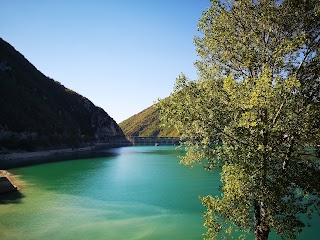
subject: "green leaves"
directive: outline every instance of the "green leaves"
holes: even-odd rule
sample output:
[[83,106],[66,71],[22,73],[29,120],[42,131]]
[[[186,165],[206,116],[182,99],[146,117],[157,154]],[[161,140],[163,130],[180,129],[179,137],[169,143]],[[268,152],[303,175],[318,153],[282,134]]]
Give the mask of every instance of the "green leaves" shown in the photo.
[[310,215],[315,211],[319,211],[320,175],[319,163],[306,156],[313,153],[304,151],[306,146],[316,146],[320,144],[320,106],[319,47],[320,33],[319,2],[314,0],[306,1],[248,1],[224,1],[212,0],[212,6],[204,13],[198,27],[203,36],[194,38],[200,60],[196,62],[200,78],[196,81],[189,80],[182,74],[178,79],[174,91],[166,101],[160,103],[160,115],[163,123],[178,128],[188,152],[182,162],[188,165],[206,160],[206,169],[211,170],[221,166],[222,195],[214,197],[208,196],[200,199],[207,210],[204,215],[208,238],[220,238],[222,232],[232,234],[234,229],[254,232],[257,239],[267,239],[272,227],[283,237],[294,238],[305,225],[298,217],[302,214]]

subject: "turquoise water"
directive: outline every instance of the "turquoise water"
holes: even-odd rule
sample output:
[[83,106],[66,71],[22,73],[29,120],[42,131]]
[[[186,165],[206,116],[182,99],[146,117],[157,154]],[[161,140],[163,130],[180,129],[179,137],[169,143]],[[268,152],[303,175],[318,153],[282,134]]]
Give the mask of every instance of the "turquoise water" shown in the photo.
[[[190,168],[179,164],[177,156],[183,154],[182,150],[177,150],[173,147],[157,147],[129,147],[105,150],[103,157],[82,159],[33,166],[12,170],[23,182],[22,195],[13,200],[0,204],[0,240],[29,239],[152,239],[202,239],[202,234],[205,230],[201,216],[204,210],[198,199],[198,195],[218,194],[219,174],[207,172],[200,166]],[[313,220],[313,227],[306,230],[299,239],[318,239],[319,230],[317,228],[320,222],[318,218]]]

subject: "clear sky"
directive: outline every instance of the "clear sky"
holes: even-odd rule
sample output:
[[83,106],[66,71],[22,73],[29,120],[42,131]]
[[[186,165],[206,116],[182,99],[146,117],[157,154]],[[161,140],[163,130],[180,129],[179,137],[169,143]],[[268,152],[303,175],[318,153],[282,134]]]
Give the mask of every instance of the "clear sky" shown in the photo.
[[159,97],[163,98],[169,95],[172,90],[176,77],[183,71],[189,78],[196,79],[196,70],[193,65],[197,57],[193,43],[194,36],[198,35],[197,28],[198,21],[202,13],[210,4],[210,0],[53,0],[0,0],[0,37],[11,44],[44,74],[60,82],[65,86],[87,97],[96,105],[101,107],[119,123],[153,104]]

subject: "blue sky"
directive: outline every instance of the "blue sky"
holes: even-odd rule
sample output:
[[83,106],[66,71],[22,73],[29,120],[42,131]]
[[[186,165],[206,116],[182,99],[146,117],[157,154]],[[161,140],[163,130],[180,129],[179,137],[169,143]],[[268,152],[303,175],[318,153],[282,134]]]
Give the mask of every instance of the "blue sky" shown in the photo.
[[183,71],[189,78],[196,79],[196,70],[193,65],[197,57],[193,43],[193,36],[198,35],[197,24],[202,13],[210,4],[210,0],[89,0],[85,1],[77,0],[27,0],[0,0],[0,37],[11,44],[44,74],[60,82],[67,87],[87,97],[96,105],[101,107],[119,123],[129,117],[148,107],[159,98],[163,98],[169,95],[172,90],[176,77]]

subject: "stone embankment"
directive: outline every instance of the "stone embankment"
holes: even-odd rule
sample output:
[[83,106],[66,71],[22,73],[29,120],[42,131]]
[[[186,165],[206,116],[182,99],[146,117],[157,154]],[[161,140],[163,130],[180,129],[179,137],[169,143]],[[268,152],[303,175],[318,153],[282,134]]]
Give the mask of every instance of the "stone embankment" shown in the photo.
[[0,151],[0,169],[8,169],[25,166],[42,163],[54,162],[69,159],[67,158],[64,159],[60,157],[76,156],[80,154],[85,154],[99,152],[99,150],[107,148],[115,147],[143,145],[151,145],[155,146],[162,145],[179,145],[179,138],[169,137],[108,137],[105,141],[97,142],[88,144],[82,147],[76,148],[70,148],[47,150],[27,152],[29,151]]
[[13,161],[22,159],[35,158],[52,156],[62,154],[74,153],[78,152],[91,151],[95,149],[95,147],[84,147],[82,148],[77,148],[75,149],[71,148],[61,149],[42,151],[28,152],[24,151],[20,152],[11,152],[3,154],[0,155],[0,161]]
[[66,157],[82,155],[97,152],[101,149],[124,146],[130,146],[132,145],[126,138],[122,137],[115,137],[110,139],[106,142],[99,142],[87,144],[87,146],[76,148],[68,148],[48,150],[36,151],[30,151],[32,152],[24,151],[0,151],[0,169],[8,169],[25,166],[42,163],[54,162],[64,160]]
[[95,146],[89,146],[91,147],[73,148],[59,149],[53,150],[37,151],[29,152],[25,151],[17,152],[12,152],[4,153],[0,154],[0,169],[8,169],[37,164],[44,163],[59,161],[63,160],[63,156],[64,157],[88,153],[93,152],[99,148]]

